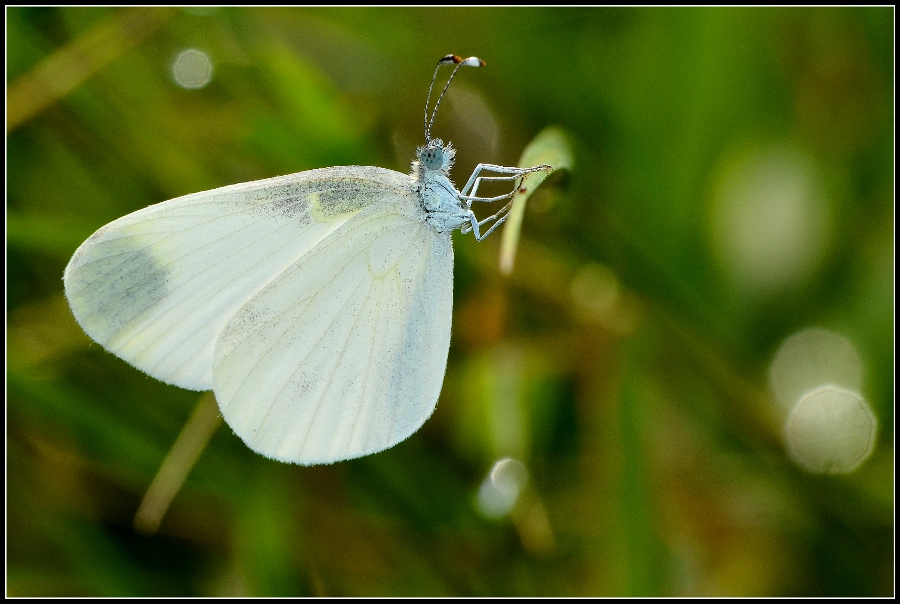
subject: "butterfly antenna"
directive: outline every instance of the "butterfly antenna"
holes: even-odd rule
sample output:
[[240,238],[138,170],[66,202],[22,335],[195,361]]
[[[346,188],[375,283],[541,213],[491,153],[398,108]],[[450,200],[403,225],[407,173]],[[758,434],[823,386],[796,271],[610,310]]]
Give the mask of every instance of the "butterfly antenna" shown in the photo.
[[[456,55],[450,54],[440,59],[436,67],[429,89],[424,112],[424,132],[427,145],[431,139],[431,130],[436,113],[442,99],[459,68],[464,65],[476,67],[484,66],[486,62],[476,57],[471,57],[464,59]],[[428,119],[428,107],[430,102],[430,98],[436,78],[441,65],[452,63],[456,64],[436,103],[432,113],[431,120]]]

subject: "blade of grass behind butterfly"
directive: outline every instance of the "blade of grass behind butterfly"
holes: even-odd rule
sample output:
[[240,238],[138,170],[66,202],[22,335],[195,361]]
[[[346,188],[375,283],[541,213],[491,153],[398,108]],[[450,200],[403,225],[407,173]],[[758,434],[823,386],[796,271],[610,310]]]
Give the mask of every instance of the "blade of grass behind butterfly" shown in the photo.
[[[550,126],[541,131],[524,150],[518,164],[521,167],[529,167],[548,163],[555,170],[571,170],[573,165],[572,152],[565,133],[561,128]],[[531,195],[550,173],[544,172],[536,172],[526,176],[514,198],[503,232],[501,243],[500,272],[509,275],[513,268],[526,202]]]

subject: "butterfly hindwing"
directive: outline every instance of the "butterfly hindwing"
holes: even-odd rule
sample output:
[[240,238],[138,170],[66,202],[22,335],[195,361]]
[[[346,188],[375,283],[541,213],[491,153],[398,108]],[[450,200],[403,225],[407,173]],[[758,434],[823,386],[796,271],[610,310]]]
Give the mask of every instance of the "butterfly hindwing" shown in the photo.
[[440,392],[449,347],[452,300],[452,249],[449,234],[440,234],[424,222],[374,206],[360,212],[274,280],[243,307],[226,326],[215,350],[214,390],[222,412],[232,429],[253,449],[275,459],[306,464],[321,463],[356,457],[384,449],[408,437],[431,415]]

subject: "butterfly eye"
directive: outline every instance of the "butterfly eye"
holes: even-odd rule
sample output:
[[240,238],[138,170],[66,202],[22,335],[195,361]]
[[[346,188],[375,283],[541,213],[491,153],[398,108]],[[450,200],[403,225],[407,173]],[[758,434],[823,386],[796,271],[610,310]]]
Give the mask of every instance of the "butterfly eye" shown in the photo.
[[428,147],[423,151],[421,159],[426,167],[431,170],[436,170],[442,167],[443,161],[443,150],[439,147]]

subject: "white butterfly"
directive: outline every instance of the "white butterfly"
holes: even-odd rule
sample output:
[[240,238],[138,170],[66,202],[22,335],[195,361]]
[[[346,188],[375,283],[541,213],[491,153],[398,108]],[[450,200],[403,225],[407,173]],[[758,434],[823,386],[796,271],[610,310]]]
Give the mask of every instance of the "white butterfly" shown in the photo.
[[[511,199],[525,173],[553,170],[545,165],[527,169],[479,164],[461,192],[448,180],[455,150],[429,135],[437,109],[459,66],[483,66],[482,60],[449,55],[438,61],[425,108],[425,145],[417,150],[410,175],[376,167],[355,166],[324,168],[192,194],[147,207],[102,227],[78,248],[64,272],[65,291],[74,315],[87,334],[109,351],[157,379],[191,390],[213,390],[225,421],[252,450],[278,460],[303,464],[328,463],[379,452],[409,437],[433,413],[441,389],[450,342],[453,268],[452,231],[459,228],[481,240],[506,218],[510,204],[480,222],[470,208],[473,202]],[[440,65],[456,64],[428,121],[428,103]],[[476,196],[483,181],[506,181],[516,184],[511,193],[490,198]]]

